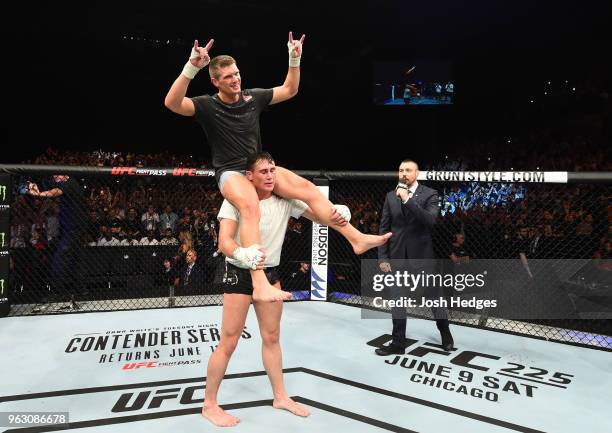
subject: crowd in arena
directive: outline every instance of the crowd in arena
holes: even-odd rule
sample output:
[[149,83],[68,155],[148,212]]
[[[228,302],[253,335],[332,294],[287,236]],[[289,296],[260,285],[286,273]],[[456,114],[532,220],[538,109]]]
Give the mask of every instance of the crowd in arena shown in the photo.
[[[460,186],[435,182],[431,185],[439,191],[442,201],[442,213],[439,218],[443,233],[440,245],[451,243],[455,233],[464,233],[479,257],[484,257],[496,250],[495,257],[512,255],[512,248],[507,246],[526,231],[529,237],[541,235],[567,245],[573,245],[572,250],[552,249],[546,255],[565,256],[569,254],[590,257],[594,256],[609,257],[612,231],[612,207],[607,187],[590,184],[571,186],[531,185],[508,184],[492,186],[510,191],[505,200],[498,199],[482,200],[468,207],[465,202],[451,201]],[[83,179],[89,214],[86,244],[90,246],[124,246],[173,245],[206,246],[208,255],[216,251],[217,228],[216,213],[223,199],[211,179],[205,182],[137,181],[92,179]],[[59,233],[57,202],[50,200],[43,200],[21,195],[16,198],[12,211],[11,248],[31,247],[41,251],[53,245]],[[338,200],[352,208],[353,224],[365,233],[378,233],[379,218],[386,185],[381,184],[378,188],[360,189],[337,181]],[[113,158],[111,153],[97,152],[93,154],[70,152],[60,153],[51,149],[44,157],[45,163],[83,162],[89,160],[99,160],[100,155]],[[462,161],[447,161],[446,169],[468,169]],[[301,221],[291,223],[289,235],[309,225]],[[149,158],[140,155],[141,161],[160,161],[168,155],[153,155]],[[581,160],[591,159],[599,164],[604,164],[598,156],[582,155]],[[489,231],[494,247],[483,241]],[[173,161],[186,161],[179,156]],[[109,160],[109,164],[114,165],[117,160]],[[53,154],[58,159],[48,160]],[[124,159],[130,162],[135,156]],[[432,167],[422,166],[425,171]],[[121,158],[116,152],[114,158]]]
[[[609,185],[582,183],[567,185],[537,184],[484,184],[429,182],[440,194],[441,208],[434,239],[438,256],[444,258],[458,258],[457,254],[474,258],[517,258],[522,254],[529,258],[577,258],[610,259],[612,252],[612,203]],[[194,248],[203,259],[218,256],[218,222],[216,218],[222,199],[212,178],[175,180],[144,178],[137,179],[90,177],[79,178],[87,204],[88,218],[81,223],[86,226],[84,245],[91,248],[164,246],[174,251],[166,257],[177,270],[184,264],[187,252]],[[612,171],[611,147],[604,144],[610,139],[610,106],[607,91],[582,84],[578,90],[570,85],[547,91],[547,98],[530,101],[529,108],[520,110],[525,121],[534,123],[510,136],[501,136],[461,143],[430,160],[419,161],[420,170],[483,171],[531,170],[544,171]],[[10,245],[11,249],[26,249],[36,256],[31,261],[47,262],[57,244],[60,231],[58,199],[46,200],[19,194],[17,187],[23,179],[16,179],[11,215]],[[209,162],[192,155],[178,155],[167,152],[148,154],[110,150],[80,151],[61,150],[50,147],[41,155],[24,163],[54,165],[209,168]],[[393,182],[368,183],[362,185],[357,181],[334,181],[331,186],[332,200],[349,206],[352,211],[352,224],[363,232],[377,234],[385,192],[394,187]],[[310,223],[301,220],[289,222],[284,259],[292,266],[286,271],[293,275],[306,274],[310,255]],[[350,264],[353,260],[345,244],[334,260]],[[376,251],[369,251],[363,257],[376,258]]]

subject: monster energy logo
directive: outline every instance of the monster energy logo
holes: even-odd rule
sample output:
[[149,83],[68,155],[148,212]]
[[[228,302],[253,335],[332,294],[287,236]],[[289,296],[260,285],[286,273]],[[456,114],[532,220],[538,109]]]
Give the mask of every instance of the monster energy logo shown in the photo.
[[0,195],[2,195],[2,201],[5,201],[6,199],[6,186],[4,185],[0,185]]
[[1,243],[1,247],[4,248],[5,244],[5,232],[0,232]]
[[3,295],[4,291],[4,281],[5,281],[4,279],[0,279],[0,295]]

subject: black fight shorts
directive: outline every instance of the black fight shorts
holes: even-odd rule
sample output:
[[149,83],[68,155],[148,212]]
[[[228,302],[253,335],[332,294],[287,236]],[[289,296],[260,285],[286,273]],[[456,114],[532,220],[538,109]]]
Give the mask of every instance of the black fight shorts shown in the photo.
[[[223,281],[224,293],[233,294],[242,294],[252,296],[253,292],[252,281],[250,271],[246,269],[239,268],[227,262],[225,264],[225,271]],[[272,285],[281,280],[278,272],[278,267],[265,268],[264,271],[268,280]]]

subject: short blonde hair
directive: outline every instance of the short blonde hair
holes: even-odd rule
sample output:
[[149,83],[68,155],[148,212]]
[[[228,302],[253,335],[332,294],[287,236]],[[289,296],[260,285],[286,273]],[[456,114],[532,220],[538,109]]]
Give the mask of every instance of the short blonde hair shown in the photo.
[[231,65],[236,63],[235,59],[228,55],[220,55],[215,57],[210,61],[209,68],[209,74],[211,78],[219,79],[220,75],[220,69]]

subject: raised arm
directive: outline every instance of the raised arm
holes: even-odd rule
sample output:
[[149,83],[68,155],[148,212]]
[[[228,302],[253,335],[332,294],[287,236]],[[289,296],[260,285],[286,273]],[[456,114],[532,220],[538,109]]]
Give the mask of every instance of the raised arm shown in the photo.
[[56,187],[46,191],[40,192],[37,185],[34,183],[29,183],[28,188],[28,194],[37,197],[44,197],[53,198],[61,196],[63,193],[62,189]]
[[275,104],[289,99],[295,96],[298,92],[300,77],[300,62],[302,51],[302,45],[305,38],[305,34],[298,40],[294,40],[291,32],[289,32],[289,39],[287,44],[289,52],[289,66],[287,75],[284,84],[273,88],[273,95],[270,104]]
[[209,51],[215,41],[211,38],[205,47],[200,47],[197,40],[195,40],[189,60],[185,65],[182,72],[172,85],[165,98],[164,104],[167,108],[176,113],[185,116],[193,116],[195,113],[195,107],[192,100],[186,97],[187,89],[191,81],[200,70],[210,62]]

